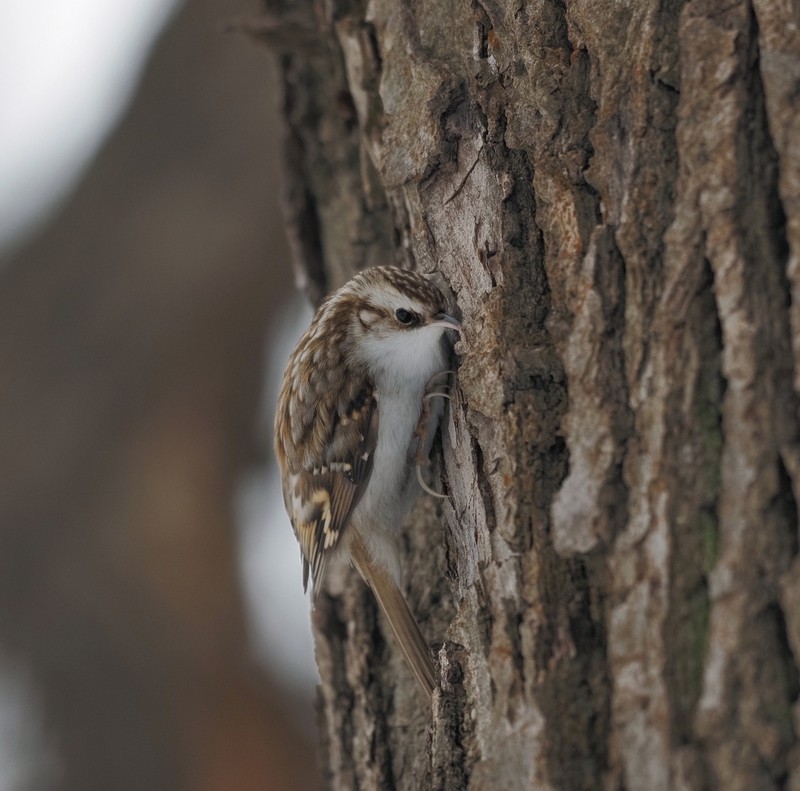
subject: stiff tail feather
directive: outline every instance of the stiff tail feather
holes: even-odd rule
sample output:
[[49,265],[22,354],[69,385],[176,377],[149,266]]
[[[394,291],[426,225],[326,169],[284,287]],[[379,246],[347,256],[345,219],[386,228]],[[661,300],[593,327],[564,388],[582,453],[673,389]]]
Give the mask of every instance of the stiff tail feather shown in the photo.
[[352,561],[372,591],[397,640],[409,666],[430,701],[435,685],[435,677],[428,647],[402,593],[390,573],[375,564],[361,537],[357,534],[352,537],[350,549]]

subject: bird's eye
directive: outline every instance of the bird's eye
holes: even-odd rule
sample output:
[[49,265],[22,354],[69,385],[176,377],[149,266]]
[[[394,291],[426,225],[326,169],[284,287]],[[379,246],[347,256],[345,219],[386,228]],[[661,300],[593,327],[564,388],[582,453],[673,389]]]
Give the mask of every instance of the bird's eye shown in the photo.
[[417,316],[413,313],[405,309],[401,308],[395,311],[395,317],[401,324],[408,325],[414,324],[417,320]]

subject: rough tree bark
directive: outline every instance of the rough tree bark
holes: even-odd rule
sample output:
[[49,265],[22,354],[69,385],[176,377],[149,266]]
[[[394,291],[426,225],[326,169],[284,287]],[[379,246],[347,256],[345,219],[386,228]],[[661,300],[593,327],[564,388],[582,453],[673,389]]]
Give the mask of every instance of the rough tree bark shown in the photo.
[[262,30],[278,46],[287,126],[289,221],[299,268],[313,301],[362,266],[390,262],[438,274],[457,302],[466,329],[458,351],[459,377],[438,456],[450,497],[445,504],[423,503],[408,520],[406,569],[408,596],[437,652],[441,689],[429,711],[389,640],[365,587],[352,576],[338,593],[323,598],[315,613],[322,735],[329,786],[336,789],[800,789],[798,740],[800,623],[797,499],[800,482],[797,399],[800,382],[800,9],[797,2],[517,2],[452,0],[270,3]]

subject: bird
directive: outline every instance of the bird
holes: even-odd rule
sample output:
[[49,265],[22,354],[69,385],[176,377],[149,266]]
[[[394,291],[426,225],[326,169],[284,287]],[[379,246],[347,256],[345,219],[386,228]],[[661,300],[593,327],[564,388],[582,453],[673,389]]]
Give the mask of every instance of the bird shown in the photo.
[[347,557],[371,589],[418,683],[430,701],[436,685],[429,649],[403,595],[401,556],[398,542],[403,519],[423,487],[417,464],[427,457],[445,405],[431,385],[449,373],[453,333],[461,332],[461,323],[449,313],[443,293],[422,273],[385,265],[362,270],[324,300],[288,360],[278,398],[274,431],[275,451],[280,470],[283,498],[302,556],[304,591],[311,573],[314,600],[321,589],[328,564],[334,555]]

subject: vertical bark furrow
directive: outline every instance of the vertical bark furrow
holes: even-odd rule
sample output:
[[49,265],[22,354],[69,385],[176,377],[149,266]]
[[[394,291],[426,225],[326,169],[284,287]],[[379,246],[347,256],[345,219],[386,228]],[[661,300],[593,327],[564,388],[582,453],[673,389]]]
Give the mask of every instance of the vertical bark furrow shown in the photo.
[[787,270],[792,296],[790,311],[795,366],[794,385],[796,391],[800,392],[800,116],[797,110],[797,98],[800,87],[800,26],[797,22],[797,7],[772,0],[754,0],[753,7],[758,25],[759,69],[762,82],[769,130],[777,156],[779,166],[778,187],[786,221],[786,234],[789,252],[787,263]]
[[319,687],[317,705],[320,728],[322,754],[327,786],[331,788],[355,788],[357,781],[352,749],[353,735],[353,693],[345,678],[345,647],[347,639],[347,628],[341,601],[322,594],[318,597],[314,613],[314,619],[320,631],[324,629],[325,639],[316,641],[315,654],[320,673],[325,682]]
[[471,771],[470,758],[474,761],[475,753],[468,748],[472,739],[471,728],[472,719],[466,710],[467,698],[463,682],[464,647],[447,641],[439,651],[439,662],[442,673],[442,692],[435,698],[433,706],[433,721],[429,743],[430,769],[422,779],[420,787],[429,788],[433,791],[449,791],[453,789],[467,787]]
[[[725,384],[720,371],[722,344],[718,313],[713,294],[713,277],[707,260],[699,267],[684,269],[685,287],[693,290],[686,310],[682,311],[675,302],[667,303],[663,312],[664,329],[678,346],[680,359],[685,361],[687,372],[684,387],[665,394],[671,426],[664,443],[664,457],[674,472],[676,497],[670,497],[668,508],[671,530],[669,608],[664,623],[665,664],[663,669],[670,709],[670,741],[675,751],[672,768],[673,783],[681,783],[683,788],[702,789],[707,787],[707,768],[696,748],[693,722],[702,688],[704,664],[708,645],[710,604],[708,578],[717,556],[719,537],[718,504],[722,439],[721,406]],[[677,262],[679,250],[671,250],[670,261]]]
[[[364,97],[377,95],[366,91],[377,82],[380,63],[376,63],[368,27],[362,23],[353,33],[355,44],[343,52],[329,39],[335,19],[321,20],[308,5],[294,4],[287,22],[287,52],[280,57],[283,76],[283,112],[287,125],[285,180],[288,232],[300,283],[315,304],[331,289],[339,286],[360,268],[395,262],[397,253],[392,243],[392,225],[383,188],[364,161],[358,113]],[[343,56],[356,51],[359,57],[358,81],[349,82]],[[363,120],[370,130],[379,125],[379,113],[371,112]],[[288,33],[296,26],[306,32],[300,43],[294,43]],[[350,44],[346,25],[339,31],[341,38]]]
[[665,428],[653,382],[655,317],[663,278],[664,235],[670,223],[677,168],[674,125],[677,48],[674,4],[577,4],[568,5],[569,37],[576,52],[584,52],[590,160],[581,172],[593,191],[585,196],[598,205],[591,233],[567,261],[571,264],[563,299],[553,312],[565,317],[557,337],[569,380],[570,409],[563,425],[570,456],[570,473],[555,502],[553,514],[558,550],[565,553],[605,552],[609,562],[593,578],[596,595],[607,595],[607,629],[603,629],[605,674],[614,684],[610,705],[609,786],[670,790],[668,715],[668,694],[662,677],[665,644],[661,629],[667,614],[669,524],[663,499],[655,498],[659,472],[657,465]]
[[[777,788],[786,772],[787,749],[794,739],[790,713],[796,691],[785,682],[787,654],[776,617],[778,577],[790,565],[797,542],[785,540],[797,530],[770,506],[780,490],[779,449],[783,436],[795,436],[795,413],[787,360],[791,360],[783,258],[776,244],[774,164],[757,76],[756,48],[739,44],[753,41],[753,21],[746,3],[733,6],[712,20],[703,16],[702,7],[689,3],[682,28],[685,55],[682,102],[707,116],[706,124],[692,116],[693,131],[682,135],[682,156],[692,166],[705,250],[712,268],[722,334],[722,369],[727,385],[722,402],[723,434],[719,504],[719,555],[710,576],[710,642],[695,727],[710,760],[715,782],[726,788]],[[707,47],[714,40],[718,60],[696,58],[697,47]]]

